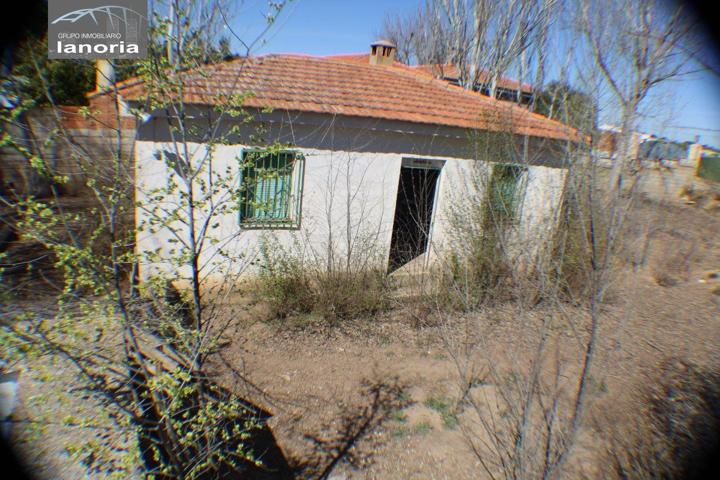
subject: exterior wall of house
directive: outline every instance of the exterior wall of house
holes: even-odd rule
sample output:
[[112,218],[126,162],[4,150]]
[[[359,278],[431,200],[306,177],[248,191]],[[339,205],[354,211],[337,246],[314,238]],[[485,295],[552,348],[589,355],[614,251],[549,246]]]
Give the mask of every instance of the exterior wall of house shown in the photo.
[[[276,252],[282,250],[293,255],[299,255],[310,261],[327,262],[330,251],[336,262],[344,262],[349,249],[356,255],[376,256],[379,262],[387,258],[387,247],[390,241],[401,156],[389,154],[375,154],[309,149],[300,149],[305,158],[300,229],[262,229],[246,228],[241,225],[238,212],[234,210],[218,217],[218,226],[211,235],[228,255],[241,261],[232,263],[239,268],[254,270],[251,264],[257,257],[264,241]],[[155,151],[172,148],[171,144],[138,141],[136,145],[136,197],[140,202],[157,203],[157,199],[149,200],[147,194],[154,189],[167,187],[170,177],[164,163],[156,158]],[[218,146],[213,156],[213,169],[240,178],[240,158],[244,147],[240,145]],[[138,235],[137,249],[141,252],[158,251],[161,257],[169,257],[174,243],[170,242],[172,235],[168,229],[156,233]],[[170,272],[174,271],[174,266],[158,262],[154,265],[146,265],[142,274],[146,276],[158,268]],[[150,216],[139,207],[136,219],[138,226]],[[199,159],[204,148],[201,144],[191,144]],[[208,256],[201,263],[209,261],[216,248],[211,246],[207,249]],[[178,198],[173,196],[165,199],[168,206]],[[219,263],[225,259],[217,257]],[[220,263],[216,268],[223,270]]]
[[559,212],[563,196],[567,170],[542,167],[530,167],[528,171],[527,187],[521,207],[519,229],[516,248],[516,252],[524,257],[528,264],[532,264],[541,250],[551,239],[557,225]]
[[[211,262],[218,275],[232,275],[257,271],[255,264],[263,241],[275,252],[286,251],[310,261],[322,264],[333,261],[341,265],[350,258],[351,262],[376,262],[384,268],[388,259],[401,166],[404,158],[432,159],[444,162],[438,182],[428,258],[431,263],[441,257],[449,242],[453,212],[472,202],[481,202],[483,198],[482,183],[472,180],[479,172],[488,171],[488,162],[478,162],[457,156],[422,155],[416,149],[406,152],[311,148],[306,145],[294,148],[305,156],[300,229],[262,230],[242,228],[236,211],[222,215],[212,233],[215,245],[207,249],[207,257],[201,263]],[[566,170],[539,165],[528,166],[526,195],[521,203],[516,247],[519,253],[533,255],[552,228],[562,192]],[[136,173],[136,197],[139,202],[158,207],[158,201],[147,197],[154,189],[166,187],[173,176],[166,169],[165,163],[157,158],[157,151],[173,149],[172,143],[141,139],[135,143]],[[160,271],[172,274],[177,267],[163,260],[172,256],[172,234],[168,229],[152,233],[146,228],[137,238],[138,252],[158,252],[157,258],[141,267],[141,276],[146,277]],[[239,178],[242,144],[216,146],[212,159],[214,172],[226,172],[231,177]],[[205,148],[201,143],[192,143],[192,157],[197,161],[204,156]],[[150,215],[142,208],[137,208],[136,223],[143,228]],[[333,135],[338,145],[349,145],[350,139],[338,137],[349,132],[335,131]],[[223,256],[217,254],[216,248],[222,248],[224,255],[241,258],[241,262],[227,262]],[[234,272],[223,272],[224,267],[231,263],[237,267]],[[164,198],[169,207],[178,198]],[[397,135],[405,142],[409,142],[407,136]]]
[[[519,181],[522,194],[518,206],[516,228],[506,241],[510,242],[506,247],[510,255],[521,258],[526,265],[532,264],[544,245],[550,240],[556,226],[564,189],[567,169],[539,166],[529,166]],[[432,244],[428,258],[429,263],[439,260],[453,242],[453,223],[471,208],[482,207],[486,199],[486,187],[491,174],[492,163],[457,159],[452,159],[447,162],[440,179],[439,202],[436,208],[432,234]]]

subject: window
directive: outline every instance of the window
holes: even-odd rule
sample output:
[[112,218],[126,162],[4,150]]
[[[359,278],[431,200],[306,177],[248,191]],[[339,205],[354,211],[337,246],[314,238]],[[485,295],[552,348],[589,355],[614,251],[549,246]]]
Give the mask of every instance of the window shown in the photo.
[[506,226],[515,223],[517,219],[518,207],[524,191],[523,175],[528,168],[520,165],[502,164],[497,164],[492,167],[492,172],[489,183],[488,194],[488,219],[496,226]]
[[296,152],[284,151],[272,153],[256,150],[245,150],[242,156],[242,172],[240,192],[240,223],[247,228],[298,228],[300,224],[302,189],[304,170],[304,158]]

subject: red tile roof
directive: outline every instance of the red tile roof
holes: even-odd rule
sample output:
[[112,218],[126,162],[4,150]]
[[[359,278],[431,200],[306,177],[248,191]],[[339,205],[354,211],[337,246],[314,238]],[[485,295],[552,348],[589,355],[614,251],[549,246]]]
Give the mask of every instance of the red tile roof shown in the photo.
[[[231,95],[249,91],[253,94],[243,102],[245,106],[374,118],[493,131],[509,131],[518,134],[559,139],[579,140],[580,136],[575,130],[565,125],[529,111],[510,102],[504,102],[454,86],[404,65],[380,66],[340,57],[316,57],[296,55],[269,55],[255,58],[241,58],[184,73],[185,102],[197,104],[219,104]],[[118,85],[121,94],[128,100],[140,100],[144,94],[143,84],[134,79]]]
[[[455,80],[459,79],[459,73],[457,68],[453,63],[439,64],[428,64],[409,66],[395,60],[393,67],[408,68],[422,74],[440,79]],[[505,76],[501,76],[498,81],[498,87],[505,88],[511,90],[516,90],[520,87],[524,93],[532,93],[533,89],[531,85],[523,83]],[[358,64],[369,64],[369,54],[349,54],[345,55],[337,55],[325,57],[334,60]],[[478,81],[483,82],[488,81],[489,73],[480,71]]]
[[[452,63],[448,63],[443,65],[439,64],[435,65],[418,65],[413,68],[428,74],[441,78],[457,80],[459,77],[459,72],[456,66]],[[498,80],[498,87],[505,88],[511,90],[518,90],[519,88],[526,93],[532,93],[533,89],[531,85],[523,83],[509,77],[501,76]],[[484,71],[478,74],[478,81],[482,83],[489,81],[489,73]]]

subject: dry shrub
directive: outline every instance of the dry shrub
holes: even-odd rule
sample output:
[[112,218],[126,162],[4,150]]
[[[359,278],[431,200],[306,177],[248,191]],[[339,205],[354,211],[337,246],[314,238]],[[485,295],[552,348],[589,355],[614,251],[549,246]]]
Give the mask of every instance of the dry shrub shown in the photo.
[[681,187],[678,193],[679,199],[688,205],[695,205],[710,211],[717,210],[720,206],[720,192],[715,185],[706,184],[708,185],[685,185]]
[[667,271],[659,270],[661,271],[655,271],[652,273],[652,277],[655,283],[660,286],[665,287],[670,287],[674,286],[678,284],[678,280],[674,277]]
[[364,268],[338,270],[323,268],[314,264],[304,262],[299,256],[286,251],[276,249],[271,252],[268,248],[262,247],[262,268],[259,278],[258,292],[260,299],[268,304],[272,317],[281,319],[314,313],[330,323],[375,315],[389,308],[393,287],[390,280],[382,269],[369,266]]
[[720,210],[720,191],[717,191],[710,194],[710,198],[708,200],[705,204],[704,208],[709,211],[716,211]]
[[333,321],[357,318],[365,316],[372,316],[387,310],[390,304],[390,295],[393,287],[384,271],[377,269],[366,269],[348,272],[316,271],[311,285],[314,290],[315,303],[314,311],[327,320]]
[[666,479],[715,478],[718,471],[717,457],[720,447],[720,368],[708,369],[677,359],[670,359],[662,364],[658,371],[658,380],[642,391],[640,401],[643,406],[637,417],[611,433],[603,462],[604,478],[633,479],[661,478]]
[[592,177],[578,172],[570,172],[564,191],[559,221],[549,256],[549,276],[553,289],[562,299],[576,303],[589,298],[594,285],[593,272],[593,263],[599,264],[607,255],[611,255],[607,247],[607,211],[598,205],[597,193],[593,194],[592,189],[593,181]]
[[310,279],[307,270],[301,260],[283,251],[270,252],[264,244],[261,251],[262,257],[262,266],[258,282],[257,295],[268,304],[272,316],[282,319],[288,317],[312,312],[316,300],[313,294],[315,289],[311,288]]
[[465,311],[474,309],[490,301],[499,302],[511,300],[516,293],[513,264],[502,247],[502,243],[492,234],[482,235],[467,238],[467,249],[461,253],[454,251],[449,255],[444,268],[440,273],[436,284],[430,295],[431,302],[443,309],[454,311]]
[[695,190],[692,185],[683,185],[678,192],[678,197],[688,203],[696,203],[700,199],[698,194]]
[[563,203],[560,220],[552,252],[555,268],[554,272],[559,289],[559,293],[574,298],[584,298],[590,287],[591,252],[587,225],[584,219],[586,212],[578,201],[578,197],[566,191]]

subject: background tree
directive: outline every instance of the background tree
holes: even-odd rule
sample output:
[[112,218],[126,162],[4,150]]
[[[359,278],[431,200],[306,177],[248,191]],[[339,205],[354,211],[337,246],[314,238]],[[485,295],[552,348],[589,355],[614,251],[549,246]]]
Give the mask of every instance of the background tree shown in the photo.
[[[51,60],[47,58],[47,36],[27,38],[16,50],[13,67],[10,72],[13,81],[18,88],[20,97],[34,100],[37,105],[87,105],[86,93],[94,90],[95,76],[94,62],[87,60]],[[41,79],[47,82],[47,86],[43,85]]]
[[390,16],[385,19],[381,34],[397,43],[401,61],[412,63],[442,65],[450,62],[457,68],[460,84],[468,88],[473,88],[479,83],[485,85],[491,96],[495,96],[500,78],[506,74],[512,74],[522,82],[542,84],[548,31],[560,11],[560,4],[555,0],[513,0],[502,2],[479,0],[428,0],[419,10],[407,16]]
[[581,131],[589,133],[593,132],[597,125],[597,110],[596,101],[589,95],[563,82],[551,81],[544,88],[535,94],[535,111],[552,119],[556,119]]
[[624,174],[631,165],[633,154],[632,138],[645,107],[653,108],[648,103],[652,93],[660,85],[688,73],[691,59],[698,48],[693,34],[694,24],[687,15],[682,5],[670,7],[663,2],[627,0],[613,0],[602,5],[584,0],[577,12],[575,25],[582,34],[591,68],[599,73],[606,88],[610,91],[612,104],[617,107],[620,130],[618,142],[619,158],[613,164],[609,179],[609,192],[618,193],[622,187]]

